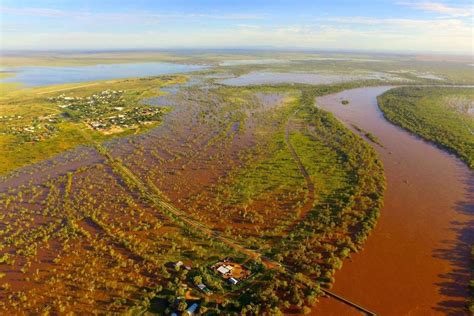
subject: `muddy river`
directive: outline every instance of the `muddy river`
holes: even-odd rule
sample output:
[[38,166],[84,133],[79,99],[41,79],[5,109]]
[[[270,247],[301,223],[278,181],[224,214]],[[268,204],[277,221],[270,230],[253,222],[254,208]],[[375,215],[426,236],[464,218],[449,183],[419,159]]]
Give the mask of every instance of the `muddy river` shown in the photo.
[[[375,145],[384,163],[387,180],[385,203],[377,226],[369,238],[363,251],[345,262],[343,268],[337,272],[333,291],[380,315],[463,315],[469,277],[469,244],[474,243],[474,174],[456,157],[387,122],[377,106],[376,97],[391,87],[373,87],[349,90],[317,99],[317,105],[331,112],[349,127],[354,124],[376,135],[385,148]],[[358,315],[356,311],[332,299],[322,299],[312,314],[319,315]],[[350,101],[349,105],[341,105],[342,98]]]

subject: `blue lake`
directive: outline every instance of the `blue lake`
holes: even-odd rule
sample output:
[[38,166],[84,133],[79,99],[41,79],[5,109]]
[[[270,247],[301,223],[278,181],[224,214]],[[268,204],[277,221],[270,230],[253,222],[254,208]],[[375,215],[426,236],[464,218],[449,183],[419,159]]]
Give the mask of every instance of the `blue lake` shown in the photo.
[[128,64],[103,64],[84,66],[65,66],[58,67],[32,66],[5,68],[1,71],[14,72],[14,76],[8,77],[2,80],[4,82],[16,82],[28,86],[40,86],[69,83],[82,82],[111,79],[135,77],[142,77],[191,72],[207,68],[207,66],[166,63],[130,63]]

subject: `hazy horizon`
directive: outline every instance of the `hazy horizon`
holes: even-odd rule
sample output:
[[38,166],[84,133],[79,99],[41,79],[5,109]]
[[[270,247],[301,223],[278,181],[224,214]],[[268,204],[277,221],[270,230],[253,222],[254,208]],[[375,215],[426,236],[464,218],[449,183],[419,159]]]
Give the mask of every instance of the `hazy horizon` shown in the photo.
[[255,53],[305,53],[325,55],[333,55],[337,54],[346,55],[357,55],[366,56],[370,55],[391,56],[415,56],[419,55],[465,57],[474,58],[474,54],[459,52],[423,51],[387,51],[347,49],[309,49],[294,47],[281,48],[275,47],[254,47],[250,46],[232,47],[219,47],[203,47],[201,48],[187,47],[151,48],[139,48],[127,47],[110,49],[100,48],[80,49],[82,48],[56,49],[0,49],[0,56],[17,55],[54,54],[101,54],[108,53],[112,54],[127,53],[196,53],[224,53],[228,54]]
[[21,1],[3,0],[1,7],[1,51],[115,50],[239,49],[304,50],[358,52],[455,54],[473,55],[473,6],[471,1],[380,1],[376,3],[355,1],[336,1],[329,3],[318,1],[228,1],[224,3],[212,0],[196,2],[180,0],[172,2],[143,0],[132,3],[120,1],[64,1],[57,3],[48,0],[34,1]]

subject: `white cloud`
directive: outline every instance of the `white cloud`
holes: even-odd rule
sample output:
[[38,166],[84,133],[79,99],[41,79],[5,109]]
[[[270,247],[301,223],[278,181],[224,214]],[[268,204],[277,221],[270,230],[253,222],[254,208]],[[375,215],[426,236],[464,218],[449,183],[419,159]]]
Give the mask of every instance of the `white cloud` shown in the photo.
[[[3,23],[0,39],[0,49],[47,49],[80,48],[86,49],[117,48],[229,47],[268,46],[288,48],[335,49],[355,50],[359,49],[383,51],[423,51],[461,53],[473,55],[473,43],[474,25],[465,18],[451,16],[442,18],[420,19],[394,18],[379,18],[360,16],[345,17],[331,16],[305,17],[306,24],[295,22],[288,22],[283,25],[263,23],[258,19],[272,20],[268,16],[256,14],[181,13],[167,14],[156,12],[122,13],[77,12],[32,8],[6,10],[10,14],[40,14],[59,21],[67,19],[78,19],[78,33],[46,28],[30,33],[28,25],[24,27],[18,23],[12,24]],[[222,28],[211,27],[206,23],[196,23],[211,19],[228,19]],[[114,32],[114,26],[130,25],[134,24],[137,28],[128,27],[128,32]],[[179,28],[167,26],[170,20],[178,20]],[[87,21],[91,32],[80,31]],[[24,19],[21,23],[28,23],[28,19]],[[141,28],[142,24],[147,24],[147,28]]]
[[[172,30],[165,32],[151,30],[145,34],[138,32],[134,33],[80,32],[68,33],[67,35],[54,33],[38,33],[33,36],[29,34],[10,34],[5,40],[11,48],[22,49],[40,49],[46,42],[49,49],[74,48],[90,49],[137,48],[212,48],[269,46],[281,48],[331,49],[386,51],[458,53],[473,55],[472,38],[472,28],[455,19],[438,20],[374,19],[361,17],[347,18],[340,18],[332,17],[328,21],[310,25],[290,25],[274,27],[242,24],[233,28],[219,29],[212,29],[203,27],[190,30],[185,34]],[[354,23],[333,23],[332,21],[347,21]]]
[[269,17],[265,14],[232,13],[161,13],[149,11],[145,11],[125,13],[108,13],[85,11],[74,11],[50,9],[46,8],[24,7],[0,7],[0,13],[8,15],[39,16],[49,18],[59,18],[94,19],[98,20],[105,19],[120,19],[124,21],[133,20],[166,19],[206,19],[229,20],[259,20]]
[[395,18],[385,18],[385,19],[366,17],[355,16],[353,17],[334,17],[316,18],[317,21],[335,23],[343,25],[350,25],[368,27],[376,27],[385,29],[389,28],[395,31],[401,32],[410,29],[416,33],[424,32],[430,29],[442,30],[452,32],[464,33],[464,35],[472,37],[473,25],[457,18],[433,19],[417,19]]
[[461,7],[457,7],[449,6],[445,4],[437,2],[398,2],[398,4],[425,11],[432,12],[455,17],[467,17],[473,15],[474,7],[473,5]]
[[362,49],[378,51],[409,51],[466,53],[472,55],[472,36],[469,28],[459,24],[455,21],[448,21],[435,25],[429,21],[418,21],[403,21],[404,29],[399,29],[400,21],[389,21],[382,25],[380,20],[377,28],[363,30],[349,25],[321,25],[313,27],[286,27],[254,31],[246,29],[241,32],[242,37],[248,40],[252,39],[254,43],[272,43],[276,46],[285,47],[294,47],[336,49]]

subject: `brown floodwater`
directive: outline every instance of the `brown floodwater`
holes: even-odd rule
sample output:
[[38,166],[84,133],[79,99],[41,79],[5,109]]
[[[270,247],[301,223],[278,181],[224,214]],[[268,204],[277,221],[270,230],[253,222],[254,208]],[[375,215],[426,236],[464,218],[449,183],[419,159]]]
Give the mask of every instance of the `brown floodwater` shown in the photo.
[[[469,277],[469,244],[474,243],[474,173],[456,157],[384,120],[375,98],[391,87],[370,87],[350,90],[318,98],[317,105],[331,112],[350,128],[354,124],[376,135],[385,147],[374,145],[384,163],[387,181],[385,201],[378,224],[368,239],[363,251],[344,262],[343,268],[336,273],[336,280],[333,291],[381,315],[466,315],[464,305],[468,295],[467,288]],[[357,311],[349,309],[341,303],[329,298],[322,300],[312,312],[316,315],[358,315]],[[349,100],[349,105],[341,105],[341,99]]]

